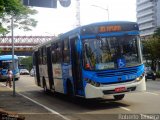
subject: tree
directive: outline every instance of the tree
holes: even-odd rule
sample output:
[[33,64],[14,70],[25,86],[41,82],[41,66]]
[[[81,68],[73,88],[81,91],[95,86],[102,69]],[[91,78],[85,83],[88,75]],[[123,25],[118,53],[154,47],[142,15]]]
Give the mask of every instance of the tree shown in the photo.
[[31,19],[30,15],[33,15],[37,13],[37,11],[32,9],[28,7],[23,5],[21,2],[21,0],[0,0],[0,34],[4,35],[8,33],[9,32],[10,32],[11,25],[10,27],[11,16],[12,17],[14,18],[14,28],[22,29],[26,31],[30,30],[37,25],[37,21],[35,21],[32,17]]
[[153,37],[157,37],[160,38],[160,27],[158,28],[154,31]]
[[156,71],[156,67],[158,63],[159,59],[160,61],[160,55],[159,57],[160,53],[160,39],[157,37],[151,37],[146,40],[144,41],[143,42],[144,49],[143,50],[145,59],[147,60],[151,60],[151,65],[152,69]]
[[26,58],[21,58],[20,60],[20,64],[21,64],[25,65],[28,70],[31,70],[33,66],[32,63],[32,57],[24,57]]
[[143,42],[144,49],[143,50],[145,59],[147,60],[151,60],[151,65],[152,69],[156,71],[156,68],[160,59],[160,28],[157,28],[154,32],[153,36],[152,36],[146,40],[144,41]]
[[3,0],[0,0],[0,12],[1,14],[4,10],[4,4]]

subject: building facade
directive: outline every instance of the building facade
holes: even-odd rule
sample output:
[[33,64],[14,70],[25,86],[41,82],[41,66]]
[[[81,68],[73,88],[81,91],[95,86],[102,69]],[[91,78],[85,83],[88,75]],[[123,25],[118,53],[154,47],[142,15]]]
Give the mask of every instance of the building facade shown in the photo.
[[160,0],[137,0],[136,3],[137,7],[136,11],[137,9],[137,21],[139,25],[141,33],[141,36],[144,37],[152,35],[157,28],[158,27],[160,27]]

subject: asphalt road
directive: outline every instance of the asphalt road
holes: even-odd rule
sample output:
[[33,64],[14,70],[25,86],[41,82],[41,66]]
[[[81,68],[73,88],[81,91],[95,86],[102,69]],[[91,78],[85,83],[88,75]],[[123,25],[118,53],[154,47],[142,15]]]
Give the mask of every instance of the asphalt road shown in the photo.
[[[27,75],[22,75],[19,81],[16,81],[16,91],[22,95],[23,95],[36,102],[41,105],[51,113],[55,114],[65,120],[111,120],[124,119],[126,116],[124,116],[125,114],[130,115],[130,114],[133,116],[127,116],[129,117],[136,119],[138,118],[141,119],[149,116],[150,118],[148,119],[152,119],[152,118],[160,120],[160,85],[160,80],[155,81],[149,80],[147,82],[147,91],[143,93],[139,93],[127,94],[123,100],[119,101],[113,101],[113,97],[105,97],[104,99],[92,100],[86,100],[79,98],[74,99],[76,100],[72,100],[63,95],[59,94],[48,94],[44,93],[42,88],[36,86],[34,82],[34,78]],[[154,116],[151,118],[149,114],[154,115]],[[55,120],[51,116],[51,120]],[[156,115],[154,114],[159,114],[158,116],[155,116]]]

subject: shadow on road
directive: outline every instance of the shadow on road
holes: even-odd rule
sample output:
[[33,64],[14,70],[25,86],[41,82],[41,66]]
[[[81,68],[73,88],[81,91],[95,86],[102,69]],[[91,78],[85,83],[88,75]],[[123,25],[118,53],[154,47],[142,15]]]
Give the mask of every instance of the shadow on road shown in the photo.
[[[50,92],[46,93],[48,94],[44,93],[42,90],[38,92],[36,91],[30,91],[25,93],[27,96],[27,94],[30,95],[35,95],[32,97],[36,97],[41,98],[41,97],[45,98],[45,101],[50,104],[53,104],[58,106],[57,104],[66,106],[66,107],[69,106],[81,107],[83,109],[91,111],[92,110],[97,110],[110,109],[119,108],[120,106],[124,107],[128,107],[130,105],[126,104],[125,104],[120,101],[115,101],[114,99],[110,98],[105,99],[101,98],[97,99],[86,99],[79,97],[69,97],[66,95],[65,95],[58,93],[52,93]],[[69,109],[71,110],[73,108],[74,110],[74,107],[70,107]]]

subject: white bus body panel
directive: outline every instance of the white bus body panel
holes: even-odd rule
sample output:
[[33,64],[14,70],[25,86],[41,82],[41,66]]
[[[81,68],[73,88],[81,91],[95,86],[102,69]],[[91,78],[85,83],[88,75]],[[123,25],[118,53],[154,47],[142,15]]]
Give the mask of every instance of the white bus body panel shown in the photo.
[[64,89],[62,75],[62,68],[61,64],[52,64],[53,71],[54,83],[54,87],[56,92],[64,93]]
[[44,77],[46,84],[47,89],[49,89],[49,79],[48,74],[47,65],[39,65],[39,69],[40,79],[40,83],[43,88],[43,77]]
[[[146,90],[146,88],[145,77],[142,77],[144,78],[140,81],[139,82],[135,81],[126,83],[113,84],[107,85],[101,85],[100,87],[96,87],[92,85],[87,83],[86,87],[85,88],[85,97],[88,98],[103,98],[105,95],[103,92],[103,91],[108,90],[114,90],[114,89],[119,87],[123,87],[127,88],[136,86],[136,90],[133,92],[141,92]],[[122,94],[131,93],[129,92],[125,92],[123,93],[109,94],[105,94],[108,95],[113,95]]]

